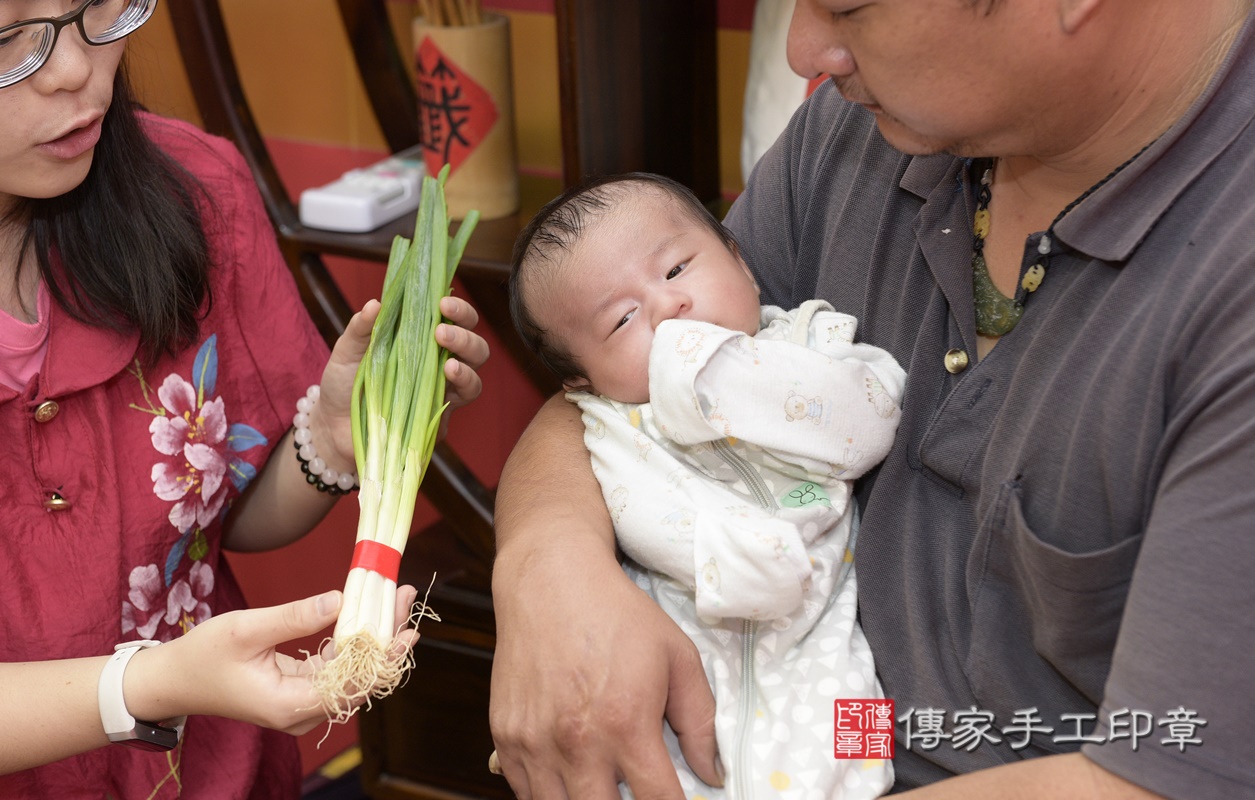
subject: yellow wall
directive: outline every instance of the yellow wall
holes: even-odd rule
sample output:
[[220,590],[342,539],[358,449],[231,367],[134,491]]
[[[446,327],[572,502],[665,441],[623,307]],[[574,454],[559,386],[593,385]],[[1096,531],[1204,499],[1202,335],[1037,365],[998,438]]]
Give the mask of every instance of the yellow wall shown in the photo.
[[[382,152],[386,148],[362,89],[335,3],[329,0],[221,0],[246,93],[264,136]],[[561,157],[555,20],[551,14],[510,12],[519,166],[524,171],[555,175],[561,170]],[[156,112],[200,122],[184,76],[165,4],[159,4],[153,19],[131,39],[128,53],[133,78],[143,102]],[[742,96],[748,58],[749,35],[747,31],[721,30],[718,36],[719,71],[718,92],[722,185],[726,194],[742,189],[739,165]],[[409,50],[408,18],[414,5],[389,1],[399,38]]]
[[719,62],[718,77],[718,108],[720,139],[719,143],[721,186],[725,196],[733,196],[743,189],[740,161],[740,145],[745,84],[748,72],[750,32],[741,30],[719,30],[717,48]]

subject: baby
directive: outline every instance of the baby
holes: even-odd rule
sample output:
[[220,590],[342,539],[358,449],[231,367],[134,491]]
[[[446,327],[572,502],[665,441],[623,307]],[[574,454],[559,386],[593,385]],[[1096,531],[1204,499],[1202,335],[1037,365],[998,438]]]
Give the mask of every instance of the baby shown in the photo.
[[687,767],[669,729],[667,743],[687,797],[874,798],[893,783],[889,761],[835,759],[833,700],[882,698],[870,650],[856,621],[857,601],[853,554],[858,519],[850,484],[886,456],[896,429],[905,374],[888,352],[853,342],[857,320],[818,300],[791,311],[760,305],[758,287],[731,236],[686,187],[660,176],[638,173],[599,179],[555,198],[528,224],[516,244],[510,283],[512,315],[524,340],[558,376],[583,414],[586,441],[630,576],[692,637],[716,697],[716,734],[727,777],[723,791],[704,786]]

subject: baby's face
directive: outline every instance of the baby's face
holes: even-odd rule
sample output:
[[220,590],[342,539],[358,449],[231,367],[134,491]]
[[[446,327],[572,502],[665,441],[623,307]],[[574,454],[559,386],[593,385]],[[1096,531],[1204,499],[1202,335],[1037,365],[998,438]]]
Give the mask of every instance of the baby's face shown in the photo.
[[753,335],[758,330],[760,317],[759,290],[743,261],[712,231],[692,219],[673,200],[656,191],[642,191],[625,198],[613,212],[594,219],[570,253],[546,301],[538,304],[537,321],[553,332],[586,371],[593,392],[618,401],[637,403],[648,401],[648,357],[656,326],[662,321],[674,318],[697,320]]

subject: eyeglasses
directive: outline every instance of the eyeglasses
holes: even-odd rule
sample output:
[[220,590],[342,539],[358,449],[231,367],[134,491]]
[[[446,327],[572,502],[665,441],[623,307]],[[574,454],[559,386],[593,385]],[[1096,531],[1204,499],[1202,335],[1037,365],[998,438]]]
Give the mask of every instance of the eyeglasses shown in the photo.
[[31,76],[45,64],[53,51],[61,31],[66,26],[75,24],[82,39],[89,45],[105,45],[119,40],[134,32],[150,18],[158,0],[86,0],[77,9],[57,18],[41,18],[22,20],[0,28],[0,88],[11,86]]

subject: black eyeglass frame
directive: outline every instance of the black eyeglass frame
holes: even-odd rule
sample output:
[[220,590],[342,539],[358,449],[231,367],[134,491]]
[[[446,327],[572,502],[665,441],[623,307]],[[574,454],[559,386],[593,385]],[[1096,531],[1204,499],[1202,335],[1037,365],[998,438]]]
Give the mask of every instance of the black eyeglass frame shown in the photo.
[[128,27],[124,26],[126,32],[101,40],[93,40],[88,34],[83,21],[85,15],[92,5],[94,0],[87,0],[79,8],[59,17],[51,18],[34,18],[18,21],[0,28],[0,40],[10,31],[34,25],[52,25],[53,33],[47,40],[47,44],[32,54],[31,60],[36,63],[18,78],[6,83],[0,76],[0,89],[7,88],[23,81],[35,74],[45,65],[55,50],[62,29],[72,24],[76,27],[83,42],[91,46],[102,46],[124,39],[144,25],[151,17],[159,0],[145,0],[145,6],[139,7],[135,2],[128,2],[128,7],[123,16],[139,8],[143,17]]

